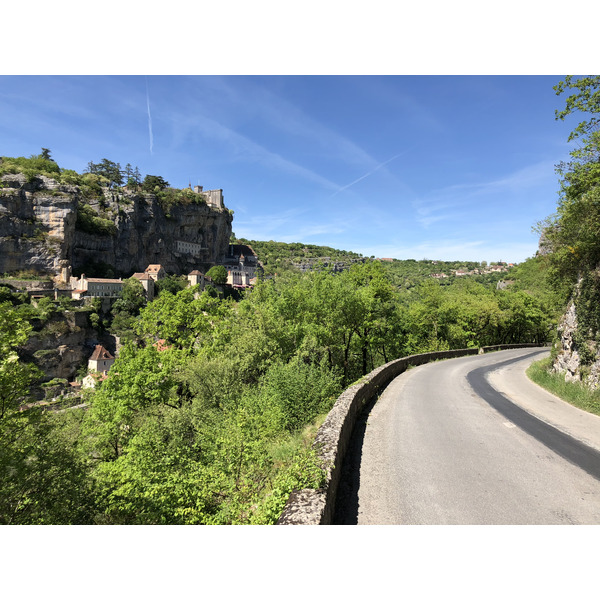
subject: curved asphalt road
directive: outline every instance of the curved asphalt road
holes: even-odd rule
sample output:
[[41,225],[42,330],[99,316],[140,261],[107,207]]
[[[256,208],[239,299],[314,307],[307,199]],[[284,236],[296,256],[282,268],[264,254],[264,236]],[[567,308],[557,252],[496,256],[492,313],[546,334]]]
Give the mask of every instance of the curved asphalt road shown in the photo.
[[600,524],[600,418],[576,409],[531,383],[523,372],[530,363],[547,355],[545,349],[519,349],[426,364],[403,373],[390,384],[357,429],[338,495],[335,523],[344,524]]

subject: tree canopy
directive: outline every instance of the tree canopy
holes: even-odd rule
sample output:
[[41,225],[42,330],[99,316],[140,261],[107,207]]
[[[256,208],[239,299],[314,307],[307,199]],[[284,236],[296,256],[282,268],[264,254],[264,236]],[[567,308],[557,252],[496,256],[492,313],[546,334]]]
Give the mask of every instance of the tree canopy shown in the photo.
[[[600,266],[600,131],[598,127],[600,118],[600,76],[576,78],[568,77],[555,88],[558,95],[570,90],[575,92],[566,98],[565,109],[556,113],[556,119],[564,119],[573,112],[585,117],[570,134],[569,140],[577,140],[578,146],[570,152],[571,161],[558,165],[557,170],[562,177],[560,195],[556,213],[538,226],[543,233],[546,245],[550,252],[548,259],[556,285],[562,288],[566,299],[572,293],[579,279],[583,277],[583,295],[589,298],[590,311],[597,313],[600,302],[600,284],[596,269]],[[600,323],[600,313],[592,319]],[[582,311],[582,316],[588,311]]]

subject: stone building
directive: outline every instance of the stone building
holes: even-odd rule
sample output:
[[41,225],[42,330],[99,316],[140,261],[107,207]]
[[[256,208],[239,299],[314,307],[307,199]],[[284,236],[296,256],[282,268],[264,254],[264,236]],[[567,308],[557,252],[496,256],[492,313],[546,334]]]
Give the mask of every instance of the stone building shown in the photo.
[[203,191],[203,186],[195,186],[193,187],[195,193],[204,195],[206,199],[207,205],[212,208],[223,209],[224,207],[224,198],[222,189],[215,190],[211,190]]
[[95,388],[96,386],[107,378],[106,372],[101,373],[93,372],[85,376],[82,380],[81,384],[81,388],[84,389]]
[[256,281],[257,272],[260,267],[257,257],[252,249],[248,245],[240,244],[230,244],[228,256],[223,260],[223,264],[226,268],[228,273],[227,283],[234,287],[251,287]]
[[149,273],[146,272],[142,273],[135,273],[131,276],[138,280],[142,285],[145,291],[146,297],[148,302],[151,302],[154,298],[155,292],[154,283],[154,279]]
[[159,264],[151,264],[146,268],[145,273],[149,275],[155,281],[163,278],[167,276],[167,273],[163,267]]
[[118,297],[122,290],[123,282],[121,278],[117,279],[88,278],[83,273],[80,278],[71,277],[72,299],[80,299],[84,297],[92,297],[111,298]]
[[88,361],[88,369],[91,371],[101,373],[108,372],[114,363],[115,361],[115,357],[111,355],[109,351],[100,344],[95,347],[94,351]]
[[187,277],[191,287],[196,285],[200,285],[200,289],[203,290],[205,286],[205,275],[198,270],[194,270],[189,273]]

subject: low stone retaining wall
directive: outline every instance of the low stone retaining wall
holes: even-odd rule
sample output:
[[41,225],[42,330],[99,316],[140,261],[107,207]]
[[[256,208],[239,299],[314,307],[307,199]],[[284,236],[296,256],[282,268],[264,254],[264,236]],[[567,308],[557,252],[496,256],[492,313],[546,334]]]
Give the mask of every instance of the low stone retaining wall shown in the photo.
[[326,470],[326,482],[323,488],[317,490],[307,489],[296,491],[292,493],[277,523],[279,525],[315,525],[332,523],[336,497],[340,478],[342,465],[355,423],[365,404],[382,391],[394,378],[402,373],[410,366],[416,366],[437,360],[454,358],[500,350],[531,347],[538,347],[540,344],[515,344],[425,353],[396,359],[374,370],[357,383],[344,391],[339,397],[317,433],[313,446],[319,449],[319,453]]

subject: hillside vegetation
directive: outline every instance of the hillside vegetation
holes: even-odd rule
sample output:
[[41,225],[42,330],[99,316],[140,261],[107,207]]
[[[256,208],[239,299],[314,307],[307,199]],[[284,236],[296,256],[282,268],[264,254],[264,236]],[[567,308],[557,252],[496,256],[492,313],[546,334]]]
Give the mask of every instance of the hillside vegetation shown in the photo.
[[585,117],[570,134],[569,141],[576,141],[576,147],[570,154],[571,160],[558,165],[557,170],[562,179],[557,211],[539,225],[550,277],[556,294],[561,298],[563,305],[570,304],[574,311],[567,311],[561,322],[559,339],[553,353],[552,369],[561,373],[571,381],[583,381],[590,389],[600,389],[600,116],[600,76],[575,78],[569,77],[555,87],[557,95],[568,93],[564,109],[556,114],[557,119],[564,119],[574,113]]
[[[27,157],[0,156],[0,176],[22,173],[30,184],[42,176],[55,180],[59,184],[78,186],[84,201],[98,201],[103,202],[105,197],[103,188],[118,190],[125,186],[132,191],[155,193],[164,210],[176,204],[205,203],[205,197],[187,188],[181,189],[170,188],[168,182],[160,176],[147,175],[142,179],[139,169],[128,164],[123,170],[120,164],[104,158],[98,163],[89,162],[85,171],[80,173],[70,169],[63,169],[52,159],[49,149],[42,148],[42,154]],[[86,222],[82,221],[84,227]]]
[[283,243],[285,242],[248,240],[240,237],[235,243],[249,245],[254,251],[263,266],[265,275],[271,275],[280,274],[286,271],[299,271],[303,265],[316,268],[320,266],[330,266],[336,263],[342,263],[348,266],[354,262],[363,262],[363,258],[360,254],[343,250],[338,250],[331,247],[298,243]]
[[400,356],[432,350],[515,342],[545,342],[554,327],[550,309],[540,290],[511,289],[501,290],[464,278],[444,287],[430,278],[409,291],[394,286],[382,263],[374,261],[354,265],[338,274],[327,268],[304,273],[290,272],[262,281],[242,301],[225,300],[207,291],[195,296],[195,289],[163,290],[156,300],[144,306],[125,298],[115,309],[122,327],[129,327],[127,340],[105,382],[84,398],[89,408],[47,413],[40,408],[18,411],[36,374],[19,357],[19,347],[31,332],[22,308],[11,300],[0,305],[2,353],[0,360],[0,392],[2,401],[0,451],[0,521],[4,523],[191,524],[275,523],[292,489],[320,486],[323,474],[309,446],[316,427],[342,390],[375,367]]

